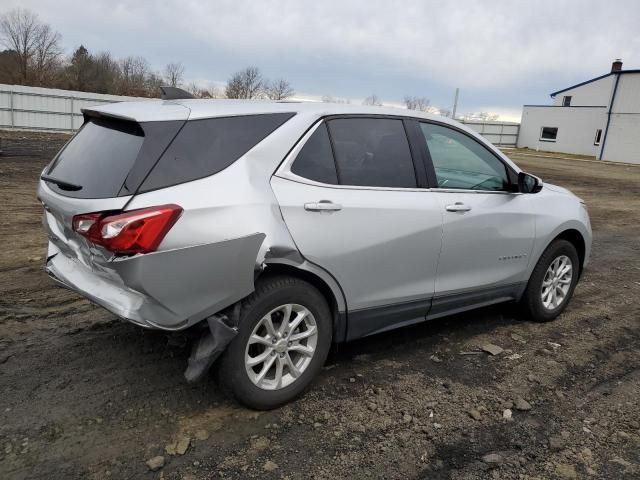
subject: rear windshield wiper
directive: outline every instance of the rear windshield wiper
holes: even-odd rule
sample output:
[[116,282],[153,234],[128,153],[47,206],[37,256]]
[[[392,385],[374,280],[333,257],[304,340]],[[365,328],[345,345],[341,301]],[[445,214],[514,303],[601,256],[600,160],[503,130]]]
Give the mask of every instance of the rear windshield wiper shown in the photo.
[[43,174],[40,178],[44,181],[56,184],[60,189],[70,191],[78,191],[82,189],[82,186],[67,182],[56,178],[49,175]]

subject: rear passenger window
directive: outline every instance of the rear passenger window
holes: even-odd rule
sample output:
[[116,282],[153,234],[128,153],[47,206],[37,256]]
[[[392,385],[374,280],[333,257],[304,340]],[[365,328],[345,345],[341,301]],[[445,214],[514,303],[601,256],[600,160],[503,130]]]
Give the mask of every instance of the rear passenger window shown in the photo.
[[193,120],[187,122],[167,149],[142,185],[141,191],[149,191],[194,180],[215,174],[232,164],[294,115],[293,113],[253,115]]
[[292,172],[302,177],[319,182],[329,184],[337,184],[338,181],[334,159],[328,134],[326,124],[321,124],[309,138],[299,153],[291,168]]
[[413,163],[408,142],[402,121],[393,119],[356,118],[330,119],[328,126],[333,143],[339,181],[343,185],[408,188],[415,188],[417,185]]

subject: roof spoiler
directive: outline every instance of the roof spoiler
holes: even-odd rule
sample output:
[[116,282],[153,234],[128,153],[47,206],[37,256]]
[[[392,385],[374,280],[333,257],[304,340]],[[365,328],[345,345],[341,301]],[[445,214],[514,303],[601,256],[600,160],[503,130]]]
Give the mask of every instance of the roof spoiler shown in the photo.
[[161,99],[164,100],[192,99],[195,98],[192,94],[182,89],[176,87],[166,86],[160,86],[161,94]]

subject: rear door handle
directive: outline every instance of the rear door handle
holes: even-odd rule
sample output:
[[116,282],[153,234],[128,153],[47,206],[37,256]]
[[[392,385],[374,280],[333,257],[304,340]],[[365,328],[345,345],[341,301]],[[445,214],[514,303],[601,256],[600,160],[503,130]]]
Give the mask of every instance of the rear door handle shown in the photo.
[[469,206],[461,202],[457,202],[454,204],[448,205],[445,207],[447,211],[452,212],[466,212],[471,210],[471,206]]
[[308,211],[315,211],[319,212],[328,211],[328,212],[333,211],[339,211],[342,209],[342,205],[326,200],[322,200],[319,202],[312,202],[304,204],[304,209]]

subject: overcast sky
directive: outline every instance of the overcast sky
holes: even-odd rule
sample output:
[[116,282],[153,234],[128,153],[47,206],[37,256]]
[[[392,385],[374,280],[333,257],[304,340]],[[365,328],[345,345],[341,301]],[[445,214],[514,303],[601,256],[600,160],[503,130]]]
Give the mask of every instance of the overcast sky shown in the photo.
[[68,52],[81,44],[93,52],[107,50],[116,56],[139,55],[148,59],[154,69],[161,70],[167,62],[182,62],[187,79],[224,82],[231,73],[251,64],[260,67],[266,76],[287,78],[299,94],[360,99],[375,93],[386,102],[401,102],[405,95],[426,97],[436,106],[451,108],[455,87],[461,87],[459,112],[489,111],[501,114],[501,119],[519,119],[522,104],[547,104],[551,92],[609,71],[612,59],[622,57],[625,68],[640,68],[640,4],[637,0],[577,1],[547,0],[435,1],[321,0],[308,1],[184,0],[146,1],[84,0],[3,0],[0,12],[18,6],[31,9],[63,35],[63,43]]

